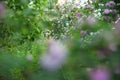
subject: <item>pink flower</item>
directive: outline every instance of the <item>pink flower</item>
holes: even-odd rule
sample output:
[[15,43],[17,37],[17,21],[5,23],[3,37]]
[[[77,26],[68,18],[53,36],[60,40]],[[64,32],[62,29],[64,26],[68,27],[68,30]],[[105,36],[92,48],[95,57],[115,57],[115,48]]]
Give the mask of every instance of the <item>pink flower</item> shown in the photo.
[[109,14],[110,12],[110,10],[109,9],[105,9],[104,12],[104,14]]
[[113,1],[110,1],[109,3],[109,7],[113,7],[117,4]]
[[79,11],[76,15],[78,17],[82,16],[81,15]]
[[97,67],[99,68],[90,69],[89,72],[89,76],[90,80],[110,80],[110,73],[108,69],[104,67]]
[[105,4],[106,6],[107,7],[112,8],[117,4],[113,1],[110,1]]
[[109,2],[104,5],[107,7],[109,7]]

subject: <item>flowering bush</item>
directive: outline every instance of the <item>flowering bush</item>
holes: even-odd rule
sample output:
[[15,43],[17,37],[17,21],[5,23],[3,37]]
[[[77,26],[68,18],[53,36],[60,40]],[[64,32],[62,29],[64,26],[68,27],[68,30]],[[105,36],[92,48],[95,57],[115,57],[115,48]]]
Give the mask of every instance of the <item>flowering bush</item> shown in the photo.
[[0,80],[58,80],[119,80],[120,78],[120,38],[119,36],[120,32],[120,1],[118,0],[111,1],[107,0],[87,0],[84,2],[77,0],[4,0],[0,2],[0,61]]

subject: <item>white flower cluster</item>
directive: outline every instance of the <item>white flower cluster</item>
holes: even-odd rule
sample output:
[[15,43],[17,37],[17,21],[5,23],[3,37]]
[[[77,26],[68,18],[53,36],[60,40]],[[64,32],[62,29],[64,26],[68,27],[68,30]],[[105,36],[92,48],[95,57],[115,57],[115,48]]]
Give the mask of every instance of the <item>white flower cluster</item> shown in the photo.
[[75,4],[73,5],[77,5],[77,7],[80,6],[85,6],[84,3],[88,1],[86,0],[58,0],[57,5],[59,6],[63,6],[65,4],[66,5],[70,3]]

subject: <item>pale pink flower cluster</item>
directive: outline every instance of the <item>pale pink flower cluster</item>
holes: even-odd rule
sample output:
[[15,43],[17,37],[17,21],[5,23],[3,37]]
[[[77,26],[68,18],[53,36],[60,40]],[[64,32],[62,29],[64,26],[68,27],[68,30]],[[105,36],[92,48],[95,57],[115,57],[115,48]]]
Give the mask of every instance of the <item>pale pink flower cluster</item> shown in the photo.
[[92,14],[88,16],[87,19],[87,24],[91,26],[95,24],[96,23],[96,19],[94,15]]
[[113,20],[117,20],[116,19],[118,15],[117,14],[118,11],[115,9],[116,3],[114,1],[110,1],[105,4],[106,8],[103,12],[105,15],[103,18],[104,18],[104,20],[108,21],[112,20],[112,17],[109,16],[111,15],[114,17]]
[[52,71],[56,70],[62,67],[63,63],[64,63],[67,56],[67,52],[66,51],[65,46],[64,46],[59,42],[54,40],[50,40],[49,42],[48,40],[48,47],[47,52],[40,57],[40,63],[42,67],[43,68],[47,70]]

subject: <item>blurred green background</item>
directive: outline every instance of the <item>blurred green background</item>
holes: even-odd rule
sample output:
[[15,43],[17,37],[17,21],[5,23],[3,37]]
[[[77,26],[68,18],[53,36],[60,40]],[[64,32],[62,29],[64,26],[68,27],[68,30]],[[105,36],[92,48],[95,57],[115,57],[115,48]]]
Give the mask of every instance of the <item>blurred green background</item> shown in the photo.
[[[111,80],[120,80],[120,36],[119,38],[120,30],[120,0],[114,0],[116,6],[112,7],[107,7],[106,4],[111,0],[86,0],[86,2],[81,2],[84,0],[76,0],[76,2],[73,0],[1,0],[0,3],[0,80],[90,80],[88,74],[88,68],[94,68],[98,66],[106,66],[110,70],[111,76]],[[52,39],[59,40],[64,44],[65,44],[68,50],[69,55],[67,60],[65,64],[58,70],[54,72],[48,72],[42,68],[39,63],[39,59],[42,54],[47,51],[47,47],[46,41],[52,38]],[[108,15],[104,13],[105,9],[109,9]],[[32,56],[29,61],[28,55]],[[113,11],[117,11],[114,14]]]

